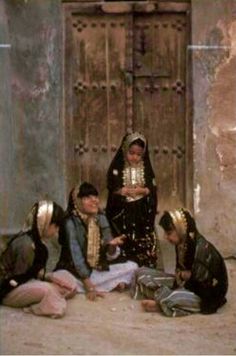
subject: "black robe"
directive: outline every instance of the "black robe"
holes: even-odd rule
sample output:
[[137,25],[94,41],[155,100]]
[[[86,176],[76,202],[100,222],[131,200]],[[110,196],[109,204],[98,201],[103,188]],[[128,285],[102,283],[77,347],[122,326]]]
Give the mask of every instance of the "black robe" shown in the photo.
[[1,254],[0,259],[0,302],[3,298],[7,294],[17,286],[12,285],[12,280],[16,282],[18,286],[24,283],[33,278],[37,278],[38,274],[41,269],[45,270],[47,260],[48,256],[48,252],[46,247],[37,236],[36,238],[31,230],[30,232],[20,234],[10,240],[5,251]]
[[154,224],[157,206],[157,188],[155,180],[155,176],[150,162],[148,148],[147,146],[143,160],[144,166],[144,172],[145,186],[149,189],[150,193],[146,196],[138,200],[131,202],[127,202],[125,197],[115,193],[115,192],[123,187],[123,172],[125,164],[123,151],[121,146],[111,164],[107,174],[108,199],[106,209],[106,215],[108,219],[114,236],[125,234],[127,237],[124,244],[121,247],[121,256],[119,260],[131,260],[136,262],[140,266],[156,267],[157,259],[156,245],[154,229]]
[[215,247],[198,232],[196,232],[194,237],[195,253],[191,263],[191,279],[185,284],[185,288],[197,294],[201,299],[201,312],[207,314],[213,313],[226,302],[226,295],[228,287],[228,278],[225,263],[223,258]]

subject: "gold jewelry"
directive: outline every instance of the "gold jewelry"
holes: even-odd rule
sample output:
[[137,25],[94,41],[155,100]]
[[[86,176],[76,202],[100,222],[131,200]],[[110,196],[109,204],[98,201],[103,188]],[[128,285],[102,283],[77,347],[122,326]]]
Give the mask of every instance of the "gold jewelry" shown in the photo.
[[45,235],[46,230],[50,224],[52,218],[53,212],[53,202],[44,200],[38,202],[38,211],[36,205],[34,205],[32,209],[30,211],[25,221],[24,225],[22,229],[23,232],[26,232],[32,229],[35,215],[37,210],[37,217],[36,218],[38,231],[41,238]]
[[46,230],[50,224],[52,218],[53,212],[53,202],[51,201],[41,201],[38,203],[37,222],[37,227],[41,238],[45,236]]
[[139,140],[143,141],[145,147],[144,148],[144,152],[146,149],[146,138],[141,134],[137,132],[135,132],[130,134],[129,134],[126,138],[122,146],[123,151],[125,154],[128,150],[131,144],[138,139],[141,139]]
[[96,217],[87,215],[87,214],[81,212],[79,198],[78,200],[79,185],[74,188],[74,189],[72,193],[73,205],[74,206],[73,213],[75,216],[79,216],[86,225],[87,227],[87,260],[89,264],[92,268],[96,268],[98,264],[100,256],[100,248],[101,242],[100,229],[98,225]]
[[178,210],[170,211],[169,212],[173,222],[173,224],[178,234],[182,240],[184,240],[187,234],[187,221],[183,209],[176,209]]

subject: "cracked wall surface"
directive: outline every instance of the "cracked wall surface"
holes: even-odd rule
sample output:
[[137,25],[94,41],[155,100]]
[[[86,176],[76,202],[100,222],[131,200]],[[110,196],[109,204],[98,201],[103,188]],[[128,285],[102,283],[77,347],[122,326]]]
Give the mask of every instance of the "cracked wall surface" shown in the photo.
[[61,67],[62,67],[61,36],[62,23],[60,9],[60,2],[56,0],[47,0],[43,2],[39,0],[29,1],[0,0],[0,29],[1,43],[7,43],[11,44],[11,49],[0,49],[0,68],[1,76],[0,93],[1,97],[0,114],[1,139],[0,144],[1,163],[0,192],[0,233],[18,231],[28,210],[33,202],[38,199],[47,198],[53,199],[59,203],[64,204],[65,186],[63,148],[63,125],[61,116],[62,92]]
[[199,228],[225,255],[236,251],[235,245],[236,225],[236,103],[236,1],[226,0],[214,1],[214,6],[212,0],[192,0],[192,34],[193,86],[194,160],[194,200],[195,212]]

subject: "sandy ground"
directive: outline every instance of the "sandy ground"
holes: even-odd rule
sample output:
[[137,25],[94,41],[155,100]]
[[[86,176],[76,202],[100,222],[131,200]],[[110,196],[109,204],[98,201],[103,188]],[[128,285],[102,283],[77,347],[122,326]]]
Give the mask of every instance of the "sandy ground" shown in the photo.
[[[78,295],[68,302],[68,308],[66,316],[62,319],[53,320],[49,318],[38,317],[25,313],[21,310],[0,306],[0,339],[1,343],[0,350],[1,354],[18,354],[22,355],[29,354],[70,354],[143,354],[147,355],[156,354],[219,354],[223,355],[236,354],[236,300],[235,296],[236,286],[236,260],[228,260],[227,264],[230,281],[230,286],[228,294],[228,303],[215,314],[208,316],[199,314],[180,318],[168,318],[156,313],[146,313],[142,311],[139,301],[132,300],[126,292],[121,294],[116,292],[106,295],[105,299],[100,299],[96,302],[88,302],[83,295]],[[173,251],[165,250],[164,266],[167,270],[172,268],[168,262]]]

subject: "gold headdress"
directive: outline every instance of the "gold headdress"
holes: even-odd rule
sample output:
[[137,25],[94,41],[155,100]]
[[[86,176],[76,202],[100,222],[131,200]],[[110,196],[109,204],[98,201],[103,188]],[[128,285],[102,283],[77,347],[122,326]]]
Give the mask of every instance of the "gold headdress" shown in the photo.
[[142,140],[144,142],[145,150],[146,148],[146,139],[143,135],[138,132],[133,132],[135,133],[132,133],[128,135],[127,136],[124,142],[122,147],[123,151],[123,152],[127,152],[129,148],[129,147],[132,143],[133,142],[137,140],[138,139]]
[[26,232],[32,229],[33,225],[34,217],[36,213],[36,209],[37,211],[37,216],[36,220],[37,222],[37,226],[40,237],[44,237],[46,230],[50,224],[52,218],[53,212],[53,202],[44,200],[45,201],[39,201],[38,204],[38,210],[36,205],[33,206],[27,217],[22,230],[24,232]]
[[53,202],[51,201],[40,201],[38,204],[37,223],[37,225],[40,237],[43,237],[45,234],[46,230],[50,224],[52,218],[53,212]]
[[79,210],[79,204],[78,195],[80,186],[78,185],[73,189],[72,193],[73,209],[74,207],[73,212],[76,216],[77,215],[80,213]]
[[184,213],[184,209],[176,209],[178,210],[170,211],[169,212],[169,213],[171,217],[175,228],[179,236],[183,239],[185,238],[187,234],[187,230],[188,226],[187,225],[187,221]]

